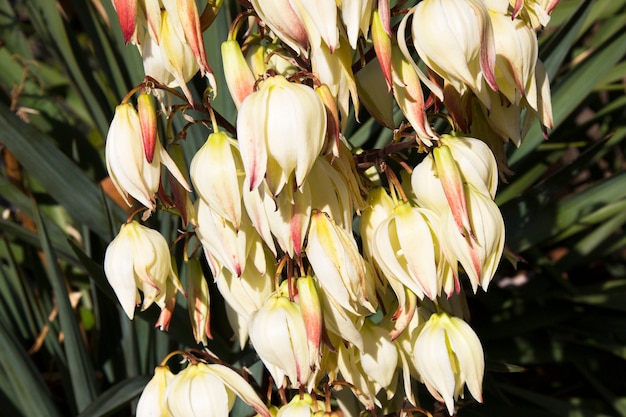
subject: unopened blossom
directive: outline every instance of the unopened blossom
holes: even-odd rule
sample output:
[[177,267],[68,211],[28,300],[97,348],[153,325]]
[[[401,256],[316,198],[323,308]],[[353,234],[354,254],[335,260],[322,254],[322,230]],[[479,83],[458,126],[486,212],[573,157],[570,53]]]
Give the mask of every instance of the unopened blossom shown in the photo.
[[247,63],[237,39],[230,39],[223,42],[221,46],[223,68],[228,89],[236,107],[239,108],[245,98],[254,91],[254,86],[256,81],[256,77]]
[[[110,126],[105,147],[105,153],[107,169],[114,185],[127,204],[131,206],[130,195],[152,211],[156,208],[155,196],[158,190],[161,179],[161,162],[189,192],[190,187],[175,163],[161,144],[158,139],[154,140],[152,151],[144,146],[140,117],[131,102],[117,105],[114,117]],[[147,160],[151,156],[151,163]]]
[[454,403],[456,399],[463,396],[464,387],[466,384],[471,394],[477,401],[482,402],[482,382],[484,371],[484,356],[480,341],[469,325],[461,319],[444,313],[436,313],[431,316],[419,333],[414,348],[414,353],[418,372],[430,393],[439,401],[444,402],[450,415],[454,415]]
[[312,88],[305,85],[290,82],[280,75],[266,79],[257,91],[249,95],[241,105],[237,119],[237,133],[241,155],[250,190],[257,188],[265,178],[272,194],[277,195],[291,178],[295,178],[296,187],[302,186],[315,160],[323,148],[326,131],[326,112],[322,101]]
[[168,386],[174,377],[174,375],[167,366],[157,366],[154,371],[154,375],[144,388],[137,404],[136,417],[171,417],[166,401],[165,393]]
[[[104,266],[105,274],[119,301],[128,318],[133,319],[135,306],[141,303],[143,311],[153,303],[164,309],[167,297],[167,282],[173,283],[175,288],[183,292],[182,287],[172,267],[168,244],[163,236],[157,231],[144,226],[135,221],[122,225],[118,234],[109,245],[105,253]],[[143,292],[143,302],[141,302],[139,291]]]
[[323,327],[323,321],[322,306],[320,298],[314,279],[310,276],[302,276],[296,280],[296,287],[298,292],[297,299],[304,320],[310,356],[309,361],[311,368],[319,368],[319,359],[321,346]]
[[393,86],[393,95],[400,109],[416,132],[418,137],[426,146],[431,146],[435,135],[430,126],[426,115],[424,97],[421,85],[421,80],[408,59],[402,54],[398,48],[393,48],[391,59],[391,70]]
[[462,95],[468,88],[485,101],[489,99],[485,94],[487,88],[498,90],[494,74],[495,57],[494,36],[488,11],[482,0],[424,0],[416,5],[414,9],[412,27],[413,43],[421,59],[434,71],[448,82]]
[[[249,332],[252,343],[259,356],[270,372],[277,386],[287,385],[295,388],[306,387],[313,374],[310,364],[310,356],[306,326],[300,306],[296,303],[289,300],[287,296],[277,293],[268,299],[262,307],[251,315],[249,325]],[[290,381],[288,385],[286,378]]]
[[236,395],[250,406],[263,417],[270,417],[269,410],[251,386],[245,381],[243,377],[233,370],[223,365],[215,364],[196,363],[188,366],[174,377],[169,383],[165,394],[168,408],[172,417],[218,417],[227,416],[234,404]]
[[187,273],[186,280],[188,312],[194,336],[197,343],[207,344],[207,337],[212,339],[210,327],[210,295],[207,281],[203,273],[199,258],[191,258],[187,263]]

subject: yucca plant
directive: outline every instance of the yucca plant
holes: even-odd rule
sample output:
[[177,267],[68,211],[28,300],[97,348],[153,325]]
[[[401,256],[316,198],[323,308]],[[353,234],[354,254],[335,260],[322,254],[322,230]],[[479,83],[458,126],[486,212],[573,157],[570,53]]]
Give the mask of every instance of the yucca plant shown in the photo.
[[[160,316],[159,306],[152,305],[129,320],[105,274],[105,252],[137,205],[130,209],[116,191],[105,165],[105,142],[117,107],[135,87],[146,85],[141,57],[134,46],[128,45],[111,1],[0,0],[0,140],[3,156],[0,195],[4,208],[0,226],[0,390],[3,414],[19,416],[76,416],[135,415],[137,400],[159,364],[174,351],[192,352],[202,365],[208,355],[246,374],[262,401],[286,408],[285,403],[303,401],[307,407],[341,406],[344,413],[356,415],[366,407],[349,394],[350,383],[332,385],[332,404],[323,404],[324,391],[314,391],[322,403],[293,391],[275,389],[256,350],[232,330],[226,315],[228,306],[203,255],[198,263],[186,262],[191,252],[179,242],[170,247],[180,278],[187,287],[187,299],[179,294],[166,332],[154,327]],[[482,404],[477,404],[468,392],[452,412],[462,415],[587,416],[626,415],[623,374],[625,370],[626,266],[624,259],[626,211],[626,181],[623,139],[626,135],[626,61],[626,1],[560,0],[546,28],[538,32],[539,54],[551,83],[553,122],[546,141],[539,123],[527,126],[521,146],[504,147],[508,169],[501,165],[501,179],[495,199],[505,220],[506,254],[487,290],[467,296],[467,310],[486,357]],[[198,75],[187,84],[188,94],[214,108],[214,121],[199,108],[158,121],[162,137],[179,136],[176,161],[188,166],[211,132],[233,133],[243,104],[229,91],[224,73],[222,42],[242,40],[244,35],[228,30],[238,14],[254,6],[263,21],[258,2],[225,2],[202,38],[218,91],[206,91],[211,83]],[[352,148],[364,150],[356,159],[364,169],[372,152],[402,137],[363,110],[357,113],[344,114],[341,130]],[[412,385],[418,407],[405,401],[405,389],[398,384],[394,400],[370,414],[447,415],[449,410],[414,379]],[[191,275],[204,276],[210,296],[210,337],[202,346],[187,313]],[[323,237],[339,231],[319,212],[312,224],[320,237],[308,236],[306,265],[320,271],[328,260],[318,254],[337,241]],[[169,207],[140,222],[174,243],[180,235],[177,208]],[[362,35],[360,52],[348,57],[354,70],[375,54]],[[394,31],[416,1],[392,3]],[[402,161],[387,161],[395,173],[405,164],[417,164],[424,156],[412,151]],[[264,319],[259,312],[249,321],[253,342],[260,350],[263,340],[254,324]],[[387,312],[380,310],[362,326],[373,333]],[[445,116],[437,115],[426,128],[446,134]],[[253,409],[238,400],[231,415],[251,415]],[[309,287],[329,284],[302,280],[297,287],[303,299]],[[293,287],[279,291],[278,303],[293,302]],[[406,119],[396,104],[391,117],[396,129]],[[168,360],[172,371],[195,369]],[[380,171],[369,179],[383,178],[381,185],[394,187]],[[351,299],[345,303],[357,310],[365,301]],[[367,240],[354,228],[361,251]],[[283,185],[277,180],[269,186],[275,195]],[[465,277],[466,294],[473,294]],[[386,355],[377,358],[382,369]],[[325,175],[314,176],[323,184]]]

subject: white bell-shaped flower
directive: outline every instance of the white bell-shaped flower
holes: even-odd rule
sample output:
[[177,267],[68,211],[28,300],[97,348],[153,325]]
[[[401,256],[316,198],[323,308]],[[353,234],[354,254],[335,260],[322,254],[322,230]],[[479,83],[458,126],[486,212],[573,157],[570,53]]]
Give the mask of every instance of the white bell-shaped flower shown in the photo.
[[306,85],[289,82],[283,76],[275,76],[264,81],[258,90],[246,97],[239,110],[237,121],[237,133],[242,160],[250,189],[256,189],[265,178],[272,194],[277,195],[293,175],[296,187],[302,186],[312,166],[323,147],[326,134],[326,110],[321,100],[314,90]]
[[183,291],[182,287],[172,268],[170,252],[165,238],[157,231],[144,226],[135,221],[121,225],[120,231],[106,249],[104,263],[104,270],[107,278],[127,316],[132,319],[134,315],[134,309],[141,301],[139,290],[143,293],[142,310],[148,308],[153,302],[163,309],[167,298],[168,281],[171,281],[176,289]]

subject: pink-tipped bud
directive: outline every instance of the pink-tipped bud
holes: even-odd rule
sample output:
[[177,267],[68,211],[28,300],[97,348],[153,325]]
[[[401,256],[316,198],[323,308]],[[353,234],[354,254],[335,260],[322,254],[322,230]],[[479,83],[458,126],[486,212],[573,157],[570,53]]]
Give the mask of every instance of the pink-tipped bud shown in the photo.
[[143,93],[139,95],[137,102],[137,108],[138,112],[142,138],[144,146],[144,151],[147,162],[152,163],[154,156],[155,146],[157,139],[157,124],[156,109],[151,94]]
[[187,264],[187,279],[188,309],[190,320],[191,322],[195,340],[199,343],[207,344],[207,338],[212,339],[210,328],[210,296],[207,282],[204,276],[200,262],[198,258],[191,258]]
[[222,57],[224,72],[228,88],[235,105],[239,109],[244,99],[253,92],[256,79],[246,61],[239,44],[236,40],[227,40],[221,44]]
[[382,13],[378,10],[374,10],[372,14],[372,38],[376,55],[388,86],[388,91],[391,91],[393,85],[391,69],[392,61],[392,46],[391,37],[389,34],[389,21],[383,21],[385,14],[388,20],[389,17],[388,10],[386,14]]
[[471,237],[474,235],[469,219],[466,197],[463,184],[463,178],[456,162],[448,146],[444,145],[439,147],[434,148],[433,153],[437,174],[440,180],[454,219],[458,229],[462,236],[466,236],[467,231]]
[[392,57],[393,93],[397,103],[403,113],[410,123],[420,139],[427,145],[432,145],[431,141],[435,136],[428,122],[425,111],[425,105],[423,93],[420,82],[420,78],[411,64],[398,48],[393,48],[392,53]]
[[186,40],[190,47],[203,75],[212,72],[207,61],[204,45],[199,15],[195,0],[177,0],[176,5],[180,22],[182,26]]
[[137,4],[137,0],[113,0],[114,7],[117,13],[125,43],[127,44],[134,35],[136,28]]
[[296,284],[298,291],[298,301],[304,321],[308,341],[310,357],[310,366],[313,367],[319,366],[320,348],[322,336],[322,327],[323,321],[322,312],[322,308],[318,293],[312,276],[304,276],[296,279]]

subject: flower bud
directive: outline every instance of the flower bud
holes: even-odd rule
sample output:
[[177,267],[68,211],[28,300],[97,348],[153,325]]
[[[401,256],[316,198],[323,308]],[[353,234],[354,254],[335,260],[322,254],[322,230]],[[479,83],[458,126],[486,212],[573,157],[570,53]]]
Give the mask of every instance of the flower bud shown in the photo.
[[393,94],[396,101],[401,110],[417,134],[418,138],[428,146],[432,145],[431,140],[436,137],[430,126],[426,117],[424,99],[419,77],[411,64],[398,48],[393,48],[392,53],[392,61],[391,65],[393,84]]
[[224,73],[229,91],[237,109],[239,109],[244,99],[253,92],[256,79],[245,59],[242,51],[237,40],[230,39],[222,43],[221,48]]
[[136,29],[137,5],[137,0],[113,0],[113,4],[119,20],[122,31],[124,41],[127,45],[135,33]]
[[195,339],[197,343],[207,344],[207,337],[212,339],[210,327],[210,296],[207,282],[202,270],[200,262],[198,258],[191,258],[187,264],[187,278],[186,282],[188,307],[189,316]]
[[172,268],[168,245],[164,237],[157,231],[143,226],[135,221],[122,225],[119,233],[108,246],[105,254],[104,265],[105,274],[123,309],[129,318],[133,318],[135,305],[139,304],[140,300],[138,289],[143,292],[142,310],[148,308],[153,302],[163,309],[165,305],[167,283],[171,281],[179,291],[183,291],[181,285]]
[[454,400],[462,395],[465,383],[471,394],[477,401],[482,402],[482,382],[484,371],[484,358],[481,344],[477,336],[466,322],[459,318],[450,316],[445,313],[432,314],[421,330],[415,343],[414,354],[418,370],[429,392],[439,401],[444,402],[451,416],[454,412]]
[[309,346],[310,360],[310,365],[312,368],[319,367],[319,360],[323,327],[322,308],[320,298],[313,279],[311,276],[304,276],[296,279],[296,285],[298,292],[297,300],[300,307],[305,324],[306,332]]
[[237,130],[240,150],[250,190],[257,188],[265,177],[273,195],[277,195],[294,174],[296,187],[301,187],[313,164],[323,147],[326,131],[326,113],[323,103],[314,90],[304,85],[288,82],[283,76],[275,76],[264,81],[259,90],[249,95],[244,101],[240,108],[237,119]]

